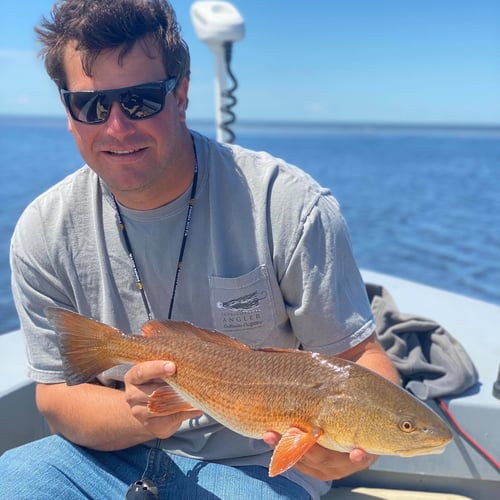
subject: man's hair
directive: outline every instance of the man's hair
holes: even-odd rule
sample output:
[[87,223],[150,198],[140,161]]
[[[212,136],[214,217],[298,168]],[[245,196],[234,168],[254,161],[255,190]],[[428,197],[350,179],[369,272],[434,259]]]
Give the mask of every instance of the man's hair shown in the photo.
[[152,43],[159,49],[168,77],[177,77],[179,82],[184,77],[189,78],[190,68],[189,49],[181,36],[175,13],[171,5],[165,0],[58,0],[51,10],[51,19],[42,18],[40,25],[35,30],[42,45],[40,55],[44,60],[47,73],[59,88],[66,88],[67,80],[64,64],[65,49],[70,42],[74,42],[76,50],[81,53],[84,71],[88,76],[92,76],[93,64],[102,51],[119,49],[119,64],[131,50],[136,42],[142,43],[146,54]]

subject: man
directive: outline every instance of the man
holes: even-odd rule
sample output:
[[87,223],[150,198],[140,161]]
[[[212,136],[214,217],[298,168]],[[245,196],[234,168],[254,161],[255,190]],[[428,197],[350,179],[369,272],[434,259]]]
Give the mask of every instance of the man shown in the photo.
[[397,374],[374,337],[374,326],[363,284],[352,256],[347,230],[334,197],[301,171],[272,156],[214,142],[186,128],[189,79],[189,55],[170,5],[163,0],[62,0],[54,6],[52,21],[45,20],[38,29],[48,73],[58,86],[68,115],[68,125],[86,165],[35,200],[20,218],[13,237],[11,257],[13,292],[28,347],[29,374],[37,383],[37,405],[56,435],[6,453],[1,459],[0,492],[10,498],[53,498],[63,493],[66,498],[121,498],[136,479],[147,478],[155,482],[162,498],[294,498],[317,498],[328,490],[329,482],[365,468],[377,458],[355,448],[349,455],[314,446],[294,468],[271,480],[267,473],[270,455],[280,436],[270,430],[261,441],[240,437],[198,411],[184,411],[168,416],[151,415],[146,408],[148,396],[161,385],[158,379],[175,373],[176,366],[169,359],[137,364],[124,374],[119,370],[107,371],[91,384],[66,386],[56,336],[43,314],[46,306],[66,307],[136,334],[148,318],[184,320],[231,335],[254,347],[300,348],[334,354],[360,363],[397,382]]

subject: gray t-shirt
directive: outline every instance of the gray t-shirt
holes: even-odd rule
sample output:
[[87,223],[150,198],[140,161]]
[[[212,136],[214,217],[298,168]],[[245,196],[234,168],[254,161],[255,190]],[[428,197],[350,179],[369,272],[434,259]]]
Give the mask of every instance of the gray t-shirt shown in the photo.
[[[192,220],[171,319],[187,321],[204,328],[216,329],[255,347],[298,348],[336,354],[356,345],[374,332],[374,325],[364,285],[352,255],[348,232],[337,202],[328,190],[321,187],[301,170],[265,153],[217,143],[193,132],[199,167],[199,180]],[[40,383],[59,383],[64,381],[56,334],[50,328],[44,316],[44,307],[52,305],[69,308],[132,333],[138,333],[147,317],[118,224],[117,216],[109,190],[88,166],[84,166],[33,201],[21,216],[12,239],[11,256],[13,294],[26,340],[29,376]],[[149,211],[137,211],[120,207],[153,316],[166,320],[190,194],[190,190],[168,205]],[[170,452],[235,465],[252,464],[269,465],[269,447],[261,441],[242,437],[204,416],[185,423],[173,437],[162,441],[162,446]],[[327,484],[292,470],[286,475],[306,488],[314,498],[326,491]],[[100,378],[105,383],[112,383],[120,371],[110,371]]]

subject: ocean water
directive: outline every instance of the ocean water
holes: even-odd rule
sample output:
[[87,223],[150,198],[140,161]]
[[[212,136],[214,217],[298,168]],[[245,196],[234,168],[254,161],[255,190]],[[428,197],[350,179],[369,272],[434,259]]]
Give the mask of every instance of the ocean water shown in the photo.
[[[266,150],[302,168],[331,190],[340,202],[350,229],[354,252],[360,267],[395,275],[494,303],[500,303],[500,129],[467,128],[444,128],[261,124],[253,123],[236,125],[237,143],[256,150]],[[0,117],[0,192],[2,203],[0,214],[0,333],[18,328],[18,323],[10,292],[10,273],[8,261],[9,241],[16,221],[24,208],[34,197],[81,165],[81,160],[63,118],[16,118]],[[192,122],[191,127],[210,136],[214,136],[212,124]]]

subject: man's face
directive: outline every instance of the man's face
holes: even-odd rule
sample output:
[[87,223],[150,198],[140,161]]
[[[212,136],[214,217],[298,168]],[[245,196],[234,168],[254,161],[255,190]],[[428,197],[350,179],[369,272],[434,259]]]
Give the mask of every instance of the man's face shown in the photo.
[[[117,102],[113,103],[106,122],[97,124],[86,124],[76,121],[68,114],[68,128],[73,135],[81,155],[87,163],[106,183],[119,201],[132,208],[143,209],[159,206],[169,201],[166,193],[178,191],[179,183],[185,184],[187,166],[182,162],[190,157],[186,151],[186,112],[188,83],[187,79],[181,81],[175,93],[171,92],[166,96],[163,110],[155,115],[144,119],[132,120],[125,115]],[[73,91],[115,89],[164,80],[168,77],[158,52],[153,46],[145,53],[140,43],[136,43],[120,64],[118,60],[119,49],[102,52],[96,60],[90,77],[83,71],[80,53],[75,50],[73,43],[67,46],[64,59],[68,90]]]

